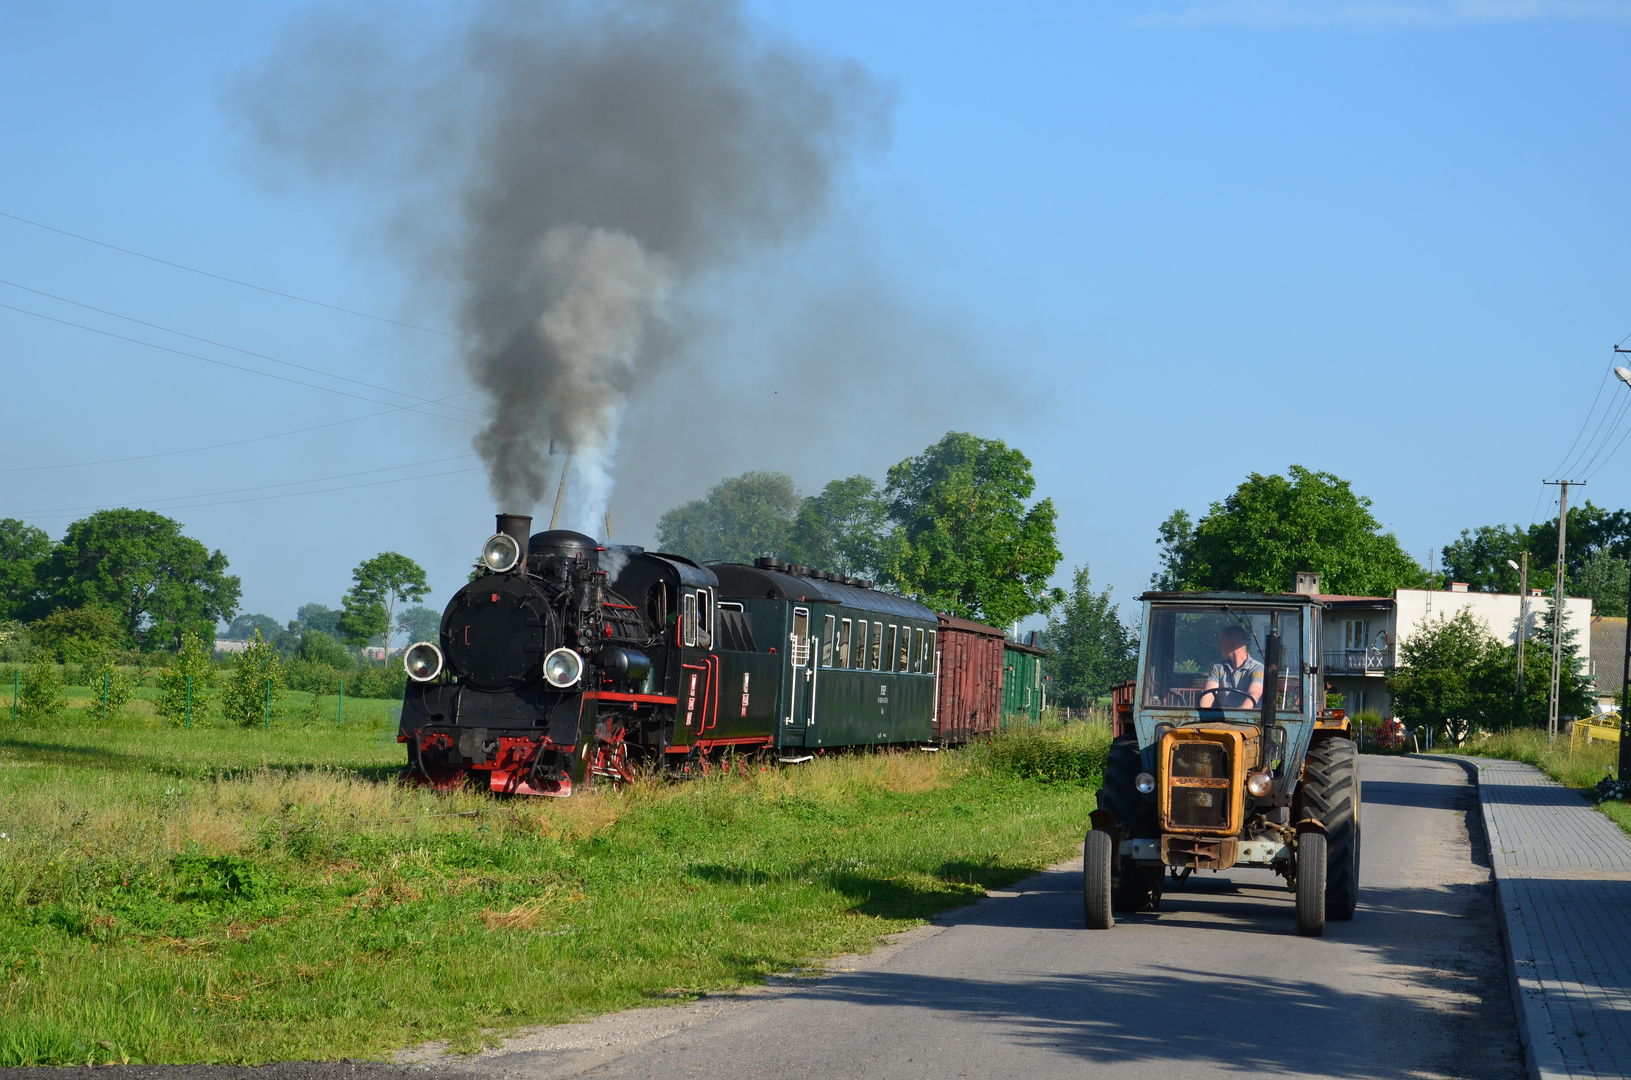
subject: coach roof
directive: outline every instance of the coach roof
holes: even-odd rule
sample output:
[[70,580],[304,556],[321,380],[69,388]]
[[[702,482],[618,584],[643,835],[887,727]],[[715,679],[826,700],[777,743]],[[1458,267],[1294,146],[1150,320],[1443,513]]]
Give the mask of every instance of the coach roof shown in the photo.
[[833,604],[868,612],[933,622],[938,617],[929,608],[910,600],[875,590],[788,573],[784,570],[764,569],[743,564],[721,563],[709,566],[719,579],[720,595],[730,598],[766,598],[797,602]]

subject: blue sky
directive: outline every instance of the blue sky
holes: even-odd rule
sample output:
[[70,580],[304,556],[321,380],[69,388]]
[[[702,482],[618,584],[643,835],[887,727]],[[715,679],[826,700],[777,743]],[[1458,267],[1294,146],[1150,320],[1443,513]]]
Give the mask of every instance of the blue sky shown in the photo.
[[[627,450],[612,507],[619,539],[649,543],[656,516],[721,477],[751,468],[786,469],[809,492],[835,476],[883,470],[954,427],[1008,440],[1033,458],[1040,490],[1060,507],[1061,582],[1083,561],[1125,602],[1154,570],[1156,525],[1177,506],[1199,514],[1249,473],[1300,464],[1348,477],[1418,559],[1470,526],[1544,516],[1553,479],[1631,325],[1627,301],[1631,3],[788,4],[751,6],[766,27],[816,53],[859,61],[894,92],[893,138],[850,173],[826,227],[802,247],[764,256],[782,290],[768,300],[740,282],[711,296],[711,346],[637,390],[630,414],[648,445]],[[242,288],[0,217],[0,305],[0,333],[4,380],[0,516],[20,516],[56,534],[91,507],[129,504],[163,510],[231,559],[249,609],[287,620],[304,601],[337,602],[359,560],[391,547],[426,565],[439,598],[456,586],[490,527],[493,504],[470,448],[470,414],[424,417],[378,386],[436,398],[469,390],[449,338]],[[445,330],[447,315],[392,257],[365,196],[268,171],[227,102],[234,81],[271,50],[295,5],[0,5],[0,211],[193,267],[361,312]],[[1631,504],[1631,453],[1599,454],[1584,494],[1609,507]],[[678,383],[699,378],[714,387],[710,416],[685,418],[664,407]],[[284,382],[52,321],[41,315],[327,388]],[[716,436],[686,454],[657,453],[698,426]],[[911,378],[870,378],[910,352]],[[220,343],[180,338],[70,301]]]

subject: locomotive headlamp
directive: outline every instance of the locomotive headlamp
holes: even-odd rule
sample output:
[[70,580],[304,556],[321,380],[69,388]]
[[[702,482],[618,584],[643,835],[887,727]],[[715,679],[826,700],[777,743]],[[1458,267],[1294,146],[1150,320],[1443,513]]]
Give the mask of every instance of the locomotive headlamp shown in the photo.
[[514,538],[504,533],[496,533],[486,541],[482,549],[481,560],[486,567],[496,573],[504,573],[513,568],[520,559],[520,546]]
[[438,646],[430,642],[417,642],[404,651],[403,662],[408,678],[418,682],[431,682],[442,672],[444,658]]
[[1246,786],[1248,793],[1254,797],[1262,797],[1268,794],[1272,786],[1272,776],[1267,768],[1260,771],[1254,772],[1247,777]]
[[1151,773],[1145,772],[1140,772],[1135,779],[1135,787],[1140,793],[1149,794],[1154,791],[1156,784],[1155,778]]
[[577,653],[565,646],[554,650],[545,656],[542,666],[545,679],[552,686],[558,689],[565,689],[575,684],[581,679],[584,669],[584,659]]

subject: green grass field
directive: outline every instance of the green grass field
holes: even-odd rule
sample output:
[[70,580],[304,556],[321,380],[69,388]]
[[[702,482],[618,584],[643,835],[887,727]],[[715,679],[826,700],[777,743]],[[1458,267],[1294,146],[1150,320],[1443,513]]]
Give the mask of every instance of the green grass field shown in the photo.
[[[1475,738],[1459,749],[1443,749],[1444,753],[1459,753],[1520,761],[1536,766],[1551,778],[1579,792],[1588,800],[1595,799],[1594,788],[1598,781],[1612,774],[1618,761],[1618,744],[1599,742],[1587,743],[1575,748],[1568,737],[1560,735],[1555,742],[1549,740],[1545,731],[1532,728],[1522,728]],[[1619,801],[1605,801],[1597,807],[1627,832],[1631,834],[1631,808]]]
[[1021,731],[961,752],[862,755],[680,784],[652,781],[566,800],[499,801],[478,792],[439,795],[392,782],[401,760],[388,701],[354,720],[349,700],[345,727],[275,718],[272,730],[162,727],[135,708],[109,724],[76,707],[51,726],[0,725],[0,1060],[0,1065],[106,1062],[231,1062],[385,1056],[397,1048],[440,1037],[469,1050],[516,1026],[557,1022],[629,1006],[679,1001],[856,949],[1061,859],[1079,842],[1109,735],[1100,727]]

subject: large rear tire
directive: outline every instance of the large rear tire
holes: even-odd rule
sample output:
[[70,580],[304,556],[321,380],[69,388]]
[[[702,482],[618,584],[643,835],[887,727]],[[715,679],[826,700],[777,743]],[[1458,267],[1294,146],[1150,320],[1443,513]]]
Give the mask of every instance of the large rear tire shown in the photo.
[[1305,832],[1297,838],[1296,927],[1298,933],[1305,936],[1323,936],[1326,921],[1327,837],[1316,832]]
[[[1143,770],[1142,758],[1136,734],[1130,733],[1113,739],[1107,760],[1103,785],[1098,794],[1098,805],[1112,814],[1130,839],[1156,839],[1161,835],[1153,801],[1138,792],[1135,785],[1137,775]],[[1126,912],[1152,910],[1159,907],[1166,868],[1141,866],[1128,857],[1114,860],[1113,904],[1116,910]]]
[[1304,801],[1307,812],[1323,824],[1327,841],[1326,917],[1338,921],[1352,920],[1356,911],[1360,868],[1360,813],[1361,795],[1357,747],[1351,740],[1339,738],[1320,739],[1308,752],[1305,766]]
[[1084,921],[1087,929],[1110,929],[1114,924],[1112,905],[1112,863],[1115,852],[1114,839],[1106,830],[1094,830],[1087,833],[1084,844],[1083,888],[1084,892]]

